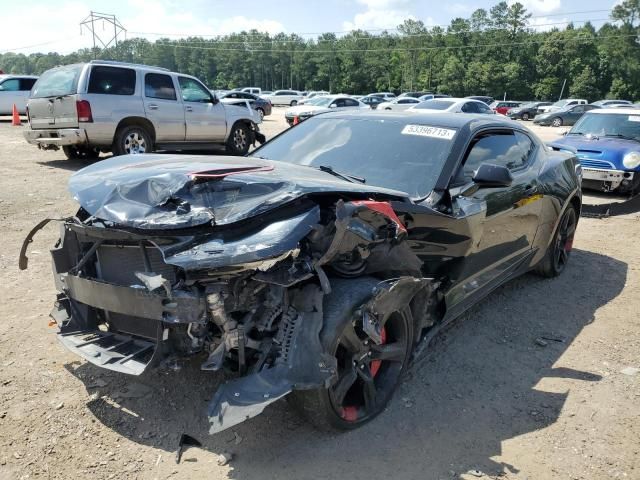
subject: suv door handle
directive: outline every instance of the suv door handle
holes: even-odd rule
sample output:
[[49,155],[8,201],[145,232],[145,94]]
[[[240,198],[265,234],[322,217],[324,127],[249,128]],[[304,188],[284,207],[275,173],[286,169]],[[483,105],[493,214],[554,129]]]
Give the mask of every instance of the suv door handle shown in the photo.
[[148,107],[151,110],[157,110],[159,108],[157,104],[149,104]]
[[185,109],[188,112],[192,112],[193,110],[191,106],[186,106]]

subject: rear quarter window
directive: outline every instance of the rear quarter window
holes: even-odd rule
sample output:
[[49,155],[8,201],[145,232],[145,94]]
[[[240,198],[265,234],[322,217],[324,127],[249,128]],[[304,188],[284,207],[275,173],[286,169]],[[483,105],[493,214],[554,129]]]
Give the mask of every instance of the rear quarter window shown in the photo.
[[133,95],[136,83],[136,74],[134,70],[125,68],[100,66],[94,66],[91,71],[88,89],[88,93],[93,94],[124,95]]

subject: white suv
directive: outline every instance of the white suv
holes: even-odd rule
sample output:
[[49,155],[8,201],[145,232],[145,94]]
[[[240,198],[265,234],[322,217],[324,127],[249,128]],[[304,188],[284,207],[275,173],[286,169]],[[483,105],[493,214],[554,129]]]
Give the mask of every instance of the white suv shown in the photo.
[[296,106],[299,102],[305,98],[300,92],[291,90],[278,90],[269,95],[262,96],[271,101],[272,105],[284,106]]
[[34,85],[28,104],[29,129],[23,132],[27,141],[43,149],[63,149],[68,158],[96,158],[100,152],[112,152],[116,155],[146,153],[156,150],[185,150],[206,149],[223,144],[229,153],[243,156],[255,141],[264,142],[264,135],[259,133],[260,117],[249,108],[222,104],[197,78],[173,72],[162,68],[98,60],[86,63],[63,66],[46,71]]

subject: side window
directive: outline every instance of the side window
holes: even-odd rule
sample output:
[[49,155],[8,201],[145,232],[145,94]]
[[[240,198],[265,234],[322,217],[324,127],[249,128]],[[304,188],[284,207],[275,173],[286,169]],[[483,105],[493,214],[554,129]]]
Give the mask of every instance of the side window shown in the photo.
[[128,95],[133,95],[135,89],[136,79],[136,74],[134,70],[130,69],[116,67],[94,66],[91,71],[87,93],[93,94]]
[[182,97],[183,101],[188,102],[207,103],[211,103],[211,95],[209,91],[197,81],[193,79],[185,77],[178,77],[180,88],[182,92]]
[[145,76],[145,96],[149,98],[153,98],[165,100],[177,100],[175,89],[171,76],[163,74],[147,73]]
[[508,131],[510,132],[494,132],[481,135],[475,138],[465,160],[463,167],[463,172],[464,176],[467,180],[471,180],[479,166],[483,163],[505,166],[511,170],[516,170],[526,165],[534,145],[529,137],[519,132]]
[[585,107],[581,105],[580,105],[573,107],[572,110],[573,113],[584,113],[585,109]]
[[20,80],[16,78],[12,79],[9,79],[0,84],[0,91],[19,91],[20,89]]
[[22,78],[24,79],[20,79],[20,90],[23,91],[30,91],[35,83],[37,79],[31,78]]
[[478,109],[479,113],[485,113],[483,114],[493,113],[493,109],[492,111],[486,104],[481,103],[477,103],[476,105]]
[[462,106],[461,110],[466,113],[479,113],[479,110],[476,103],[474,102],[467,102]]
[[344,106],[347,107],[355,107],[359,106],[359,104],[357,100],[353,99],[344,99]]

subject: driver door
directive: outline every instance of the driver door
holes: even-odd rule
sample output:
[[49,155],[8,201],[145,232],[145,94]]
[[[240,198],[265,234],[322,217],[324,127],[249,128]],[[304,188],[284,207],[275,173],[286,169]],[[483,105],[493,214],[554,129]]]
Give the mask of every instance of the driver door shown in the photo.
[[472,141],[466,153],[461,166],[453,182],[458,185],[470,183],[478,167],[483,163],[504,166],[510,170],[514,181],[508,187],[481,187],[469,197],[460,196],[454,199],[454,214],[459,222],[470,222],[472,243],[457,272],[457,279],[452,279],[454,284],[445,297],[448,315],[455,316],[507,279],[525,262],[529,260],[540,219],[542,195],[538,181],[539,162],[537,162],[537,146],[525,133],[508,129],[479,133]]
[[199,81],[188,77],[178,76],[178,81],[184,107],[186,130],[186,141],[190,142],[220,142],[224,141],[226,134],[226,120],[224,106],[219,102],[215,102],[211,93]]

